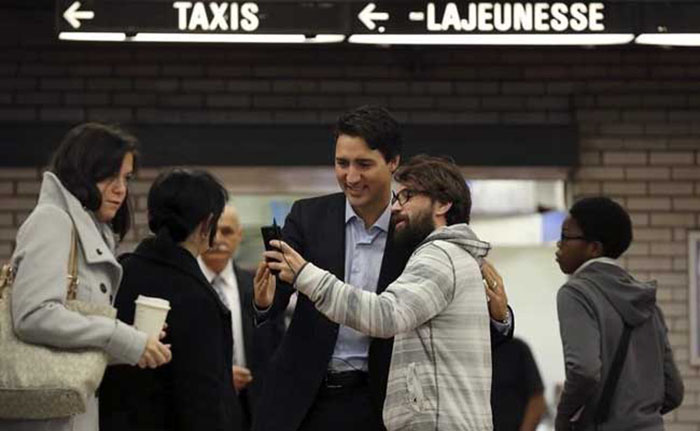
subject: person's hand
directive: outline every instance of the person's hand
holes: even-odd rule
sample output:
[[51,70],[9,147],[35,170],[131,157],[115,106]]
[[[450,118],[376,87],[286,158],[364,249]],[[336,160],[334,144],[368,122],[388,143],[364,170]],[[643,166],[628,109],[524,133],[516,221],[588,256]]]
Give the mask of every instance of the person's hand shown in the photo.
[[254,279],[254,300],[257,307],[261,309],[266,309],[273,303],[276,287],[276,281],[265,261],[259,263]]
[[233,375],[233,383],[236,390],[238,392],[245,388],[252,382],[253,378],[251,371],[247,368],[235,365],[232,367]]
[[[154,337],[148,337],[146,345],[138,364],[139,368],[156,368],[171,361],[172,357],[170,346],[162,343]],[[160,338],[163,338],[165,333],[161,331]]]
[[491,318],[498,321],[505,321],[508,315],[508,302],[506,293],[504,287],[503,280],[494,267],[488,261],[484,259],[481,268],[482,276],[486,285],[485,291],[489,300],[488,305]]
[[292,283],[295,279],[297,274],[306,263],[306,262],[293,248],[283,241],[273,240],[269,243],[278,250],[266,251],[264,256],[273,260],[266,263],[268,268],[281,271],[278,276],[280,279],[288,283]]

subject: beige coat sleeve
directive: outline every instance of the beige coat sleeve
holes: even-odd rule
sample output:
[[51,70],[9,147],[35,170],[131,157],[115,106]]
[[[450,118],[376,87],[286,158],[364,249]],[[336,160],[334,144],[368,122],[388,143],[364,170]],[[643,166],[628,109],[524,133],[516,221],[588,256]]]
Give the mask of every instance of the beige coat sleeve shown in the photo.
[[[120,321],[101,316],[83,316],[64,307],[67,285],[67,269],[70,250],[71,233],[73,226],[70,216],[59,207],[44,204],[37,207],[22,226],[17,237],[17,248],[12,260],[17,268],[12,298],[12,313],[14,329],[18,337],[28,342],[69,349],[74,348],[96,347],[106,351],[112,362],[135,364],[140,358],[146,345],[146,334],[136,330]],[[86,270],[99,271],[99,265],[92,265]],[[85,261],[79,256],[79,265],[86,265]]]

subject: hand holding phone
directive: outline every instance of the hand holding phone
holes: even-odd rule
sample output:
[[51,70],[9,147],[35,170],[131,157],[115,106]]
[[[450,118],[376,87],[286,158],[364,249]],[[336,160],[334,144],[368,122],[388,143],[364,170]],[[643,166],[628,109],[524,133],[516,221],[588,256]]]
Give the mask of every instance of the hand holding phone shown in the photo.
[[[281,230],[277,224],[275,219],[273,217],[273,224],[268,226],[261,226],[261,233],[263,238],[264,246],[266,251],[271,251],[273,250],[278,251],[280,250],[270,245],[270,240],[282,240]],[[271,270],[272,275],[279,275],[279,270]],[[275,260],[265,257],[266,262],[274,261]]]

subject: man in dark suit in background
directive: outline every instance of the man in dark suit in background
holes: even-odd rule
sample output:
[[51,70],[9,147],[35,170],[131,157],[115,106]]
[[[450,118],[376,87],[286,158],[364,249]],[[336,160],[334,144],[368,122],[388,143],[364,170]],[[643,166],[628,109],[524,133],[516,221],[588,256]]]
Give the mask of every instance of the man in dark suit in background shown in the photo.
[[[335,133],[335,171],[342,193],[301,200],[294,203],[283,229],[283,239],[308,260],[356,287],[380,293],[399,276],[408,258],[408,251],[397,249],[391,239],[393,230],[390,221],[391,178],[400,161],[401,139],[398,124],[386,110],[378,107],[365,106],[342,115],[338,120]],[[291,323],[270,366],[259,407],[264,414],[257,415],[253,427],[254,431],[346,431],[372,431],[384,429],[381,416],[392,349],[392,339],[371,338],[326,319],[306,297],[300,295]],[[274,293],[256,291],[257,321],[263,326],[267,320],[284,312],[294,289],[281,283]],[[492,297],[490,308],[492,319],[506,321],[502,324],[491,322],[495,338],[512,335],[512,323],[503,290]]]
[[238,267],[233,259],[234,254],[242,241],[243,233],[238,213],[233,206],[227,205],[218,222],[216,235],[213,246],[198,258],[200,268],[231,312],[234,347],[233,370],[233,383],[237,391],[244,415],[244,426],[249,429],[257,409],[255,409],[268,363],[284,332],[282,319],[277,319],[269,325],[255,327],[252,307],[253,299],[253,274]]

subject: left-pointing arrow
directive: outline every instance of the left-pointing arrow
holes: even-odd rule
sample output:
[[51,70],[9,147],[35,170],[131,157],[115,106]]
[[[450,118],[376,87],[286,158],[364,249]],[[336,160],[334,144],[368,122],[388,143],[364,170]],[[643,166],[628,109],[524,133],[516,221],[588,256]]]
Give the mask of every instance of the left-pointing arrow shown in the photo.
[[[370,30],[374,30],[377,26],[374,21],[384,21],[389,20],[389,13],[383,12],[374,12],[376,5],[373,3],[368,3],[361,11],[358,15],[358,19]],[[382,31],[382,29],[379,30]]]
[[82,19],[89,20],[94,18],[94,12],[85,10],[81,11],[78,10],[82,4],[78,1],[74,1],[65,11],[63,15],[64,19],[75,29],[80,28],[81,24],[80,20]]

